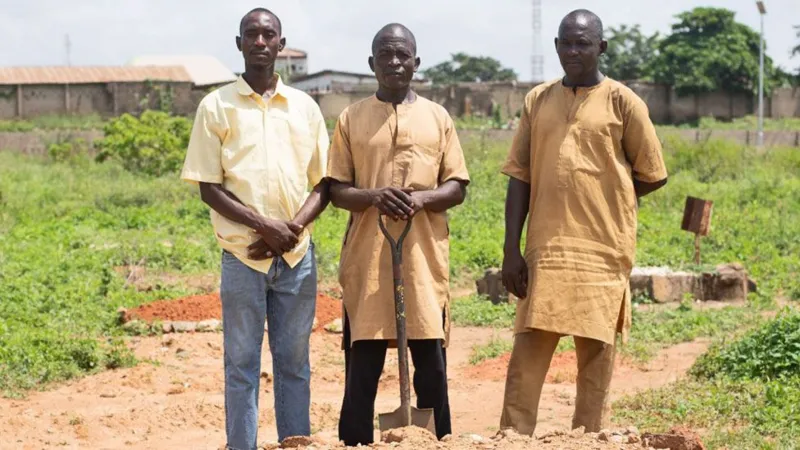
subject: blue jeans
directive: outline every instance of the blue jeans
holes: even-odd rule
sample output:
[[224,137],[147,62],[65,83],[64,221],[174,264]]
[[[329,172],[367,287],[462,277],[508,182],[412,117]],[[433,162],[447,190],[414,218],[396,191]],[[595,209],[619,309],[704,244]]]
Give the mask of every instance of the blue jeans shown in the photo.
[[223,321],[226,429],[228,447],[237,450],[257,449],[259,383],[261,368],[261,355],[265,318],[268,323],[268,339],[273,361],[274,393],[274,405],[279,441],[291,436],[310,436],[310,378],[309,341],[315,313],[317,272],[313,243],[304,258],[296,267],[292,268],[281,258],[275,258],[268,274],[251,269],[230,253],[223,252],[222,261],[221,294]]

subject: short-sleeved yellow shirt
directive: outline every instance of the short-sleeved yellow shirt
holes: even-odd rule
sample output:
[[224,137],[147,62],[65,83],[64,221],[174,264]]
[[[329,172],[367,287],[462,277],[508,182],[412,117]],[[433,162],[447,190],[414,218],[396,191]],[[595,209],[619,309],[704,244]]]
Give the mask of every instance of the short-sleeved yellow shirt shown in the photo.
[[[443,107],[422,97],[410,104],[390,105],[373,96],[348,107],[341,113],[334,133],[329,162],[329,177],[360,189],[372,189],[392,186],[417,190],[432,190],[448,180],[469,181],[463,154],[452,119]],[[378,209],[371,207],[364,211],[351,214],[340,258],[339,277],[343,290],[343,301],[350,324],[351,340],[396,339],[392,266],[390,249],[378,226]],[[411,229],[403,247],[403,271],[408,339],[447,339],[449,328],[449,231],[446,213],[423,210],[414,216]],[[396,238],[401,233],[405,222],[387,219],[387,228]]]
[[518,302],[515,329],[517,333],[535,329],[595,339],[613,344],[616,332],[622,332],[624,340],[630,325],[629,277],[634,263],[637,225],[637,201],[633,181],[656,182],[666,179],[667,175],[660,144],[645,103],[630,89],[618,82],[607,78],[595,87],[565,87],[560,80],[536,86],[526,97],[524,111],[503,172],[531,185],[525,255],[529,270],[528,297]]
[[[264,217],[290,221],[303,205],[309,190],[325,177],[329,139],[321,111],[312,98],[303,92],[287,86],[278,78],[275,94],[269,99],[255,93],[243,78],[239,77],[237,81],[215,90],[203,99],[198,108],[181,176],[185,181],[221,184],[245,205]],[[256,232],[246,226],[230,220],[211,210],[211,220],[220,246],[233,254],[251,268],[267,274],[273,259],[258,261],[247,258],[247,246],[260,239]],[[297,246],[282,256],[293,268],[304,257],[310,242],[310,231],[306,229]]]

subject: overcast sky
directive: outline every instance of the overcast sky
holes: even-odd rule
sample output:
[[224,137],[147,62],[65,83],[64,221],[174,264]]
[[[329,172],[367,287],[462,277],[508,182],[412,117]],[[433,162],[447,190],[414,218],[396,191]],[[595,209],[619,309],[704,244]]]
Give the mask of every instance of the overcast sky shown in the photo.
[[[517,71],[522,81],[531,79],[532,21],[532,0],[405,0],[390,2],[374,0],[289,0],[262,3],[238,0],[0,0],[0,66],[59,65],[67,63],[64,34],[70,34],[72,65],[120,65],[139,55],[154,54],[209,54],[215,56],[234,71],[242,70],[242,62],[234,43],[240,17],[252,7],[264,6],[276,12],[283,21],[287,46],[308,51],[310,71],[329,69],[368,72],[367,60],[373,35],[384,24],[397,21],[406,24],[417,35],[418,49],[424,68],[449,58],[450,53],[462,51],[472,54],[493,56]],[[589,8],[599,14],[607,26],[639,23],[645,32],[668,32],[676,14],[697,6],[722,6],[736,11],[736,19],[758,30],[759,18],[754,0],[699,0],[608,0],[604,1],[543,0],[543,45],[545,57],[545,74],[548,79],[560,76],[561,72],[552,44],[560,19],[572,9]],[[786,70],[800,67],[800,56],[790,60],[790,50],[798,42],[792,25],[800,24],[800,0],[766,0],[765,36],[769,55]]]

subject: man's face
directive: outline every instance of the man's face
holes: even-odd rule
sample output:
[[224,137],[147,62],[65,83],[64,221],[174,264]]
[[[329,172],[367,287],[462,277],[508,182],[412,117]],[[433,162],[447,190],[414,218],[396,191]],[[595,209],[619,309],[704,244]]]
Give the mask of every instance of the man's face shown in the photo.
[[283,49],[286,40],[281,37],[280,26],[272,15],[261,12],[250,14],[243,22],[240,32],[241,36],[237,37],[237,47],[242,52],[247,67],[262,68],[274,67],[274,63],[279,51]]
[[556,49],[563,69],[569,79],[581,79],[596,72],[598,68],[599,56],[605,52],[606,44],[599,35],[598,31],[589,26],[588,22],[581,17],[571,22],[562,24],[559,30],[559,36],[555,39]]
[[416,56],[416,51],[413,44],[405,37],[386,36],[380,39],[374,50],[373,55],[369,60],[370,65],[380,85],[393,90],[403,89],[408,87],[419,65],[419,60]]

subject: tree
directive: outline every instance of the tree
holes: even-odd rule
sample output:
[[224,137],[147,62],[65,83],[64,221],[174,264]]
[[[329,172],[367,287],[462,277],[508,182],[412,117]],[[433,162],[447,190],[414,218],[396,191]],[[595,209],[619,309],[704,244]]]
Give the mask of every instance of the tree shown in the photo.
[[435,84],[449,84],[461,82],[513,81],[517,79],[517,75],[512,68],[503,68],[499,61],[490,57],[481,57],[471,56],[464,53],[457,53],[452,55],[452,60],[443,62],[423,71],[423,75]]
[[601,59],[600,64],[601,71],[612,78],[619,80],[652,80],[652,62],[658,54],[659,45],[662,38],[658,33],[648,36],[643,35],[638,24],[631,27],[623,25],[618,28],[609,27],[608,50]]
[[[792,53],[792,57],[793,57],[798,54],[800,54],[800,43],[793,48]],[[800,25],[799,25],[794,26],[794,27],[796,31],[796,36],[799,40],[800,38]]]
[[[759,62],[759,34],[750,28],[734,20],[735,12],[720,8],[700,7],[677,15],[678,22],[672,26],[672,33],[659,44],[659,54],[653,62],[652,69],[655,81],[672,85],[680,95],[723,90],[729,92],[755,93],[758,86]],[[775,71],[771,58],[765,56],[765,89],[769,89],[773,83]]]

